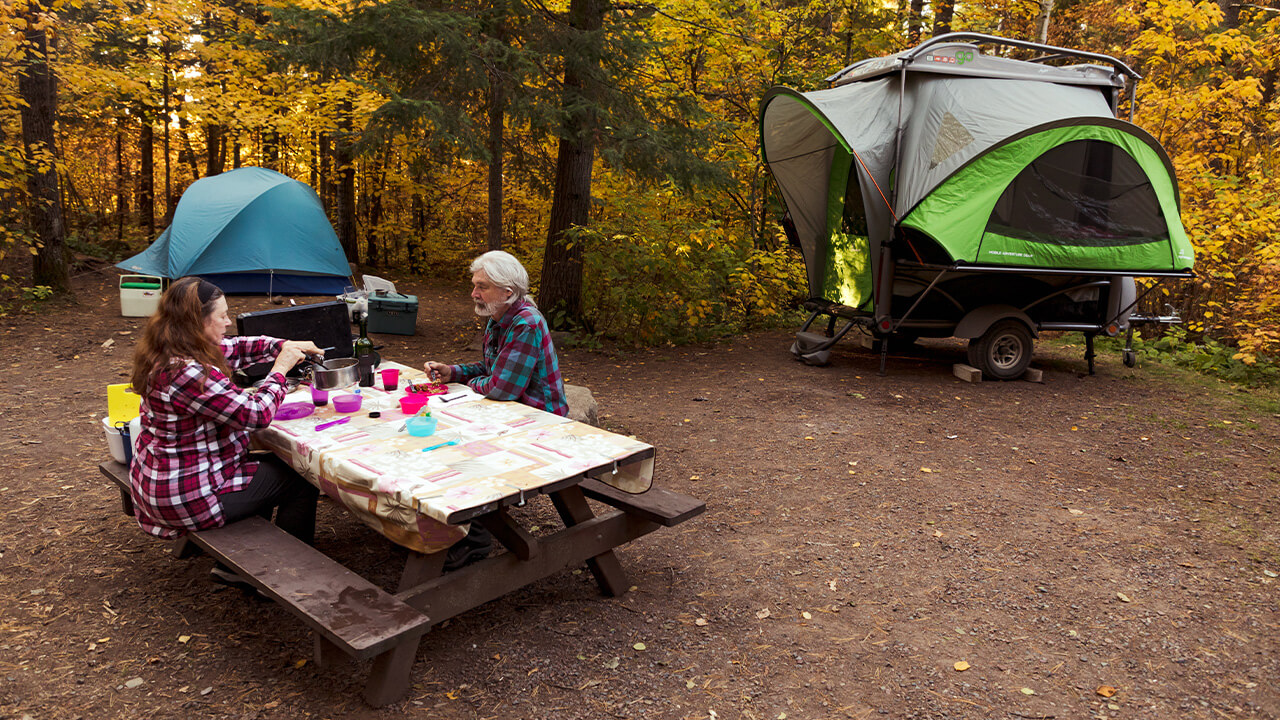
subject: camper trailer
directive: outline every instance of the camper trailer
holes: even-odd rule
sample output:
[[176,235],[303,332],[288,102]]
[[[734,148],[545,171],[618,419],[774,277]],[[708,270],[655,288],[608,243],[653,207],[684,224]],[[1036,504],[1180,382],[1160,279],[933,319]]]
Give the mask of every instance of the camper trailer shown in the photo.
[[[1135,278],[1191,278],[1194,255],[1181,223],[1177,182],[1169,158],[1154,137],[1117,115],[1132,117],[1137,74],[1117,58],[973,33],[944,34],[896,55],[857,62],[827,78],[830,88],[809,92],[776,87],[762,99],[762,153],[786,205],[785,227],[804,257],[811,296],[805,306],[811,312],[790,350],[810,364],[826,364],[831,347],[855,327],[877,340],[883,370],[889,347],[924,337],[967,338],[969,363],[994,380],[1020,378],[1031,361],[1034,340],[1043,331],[1081,331],[1092,373],[1094,336],[1129,334],[1136,323],[1177,321],[1172,311],[1158,317],[1135,314],[1139,296]],[[1012,59],[1011,53],[1037,54],[1030,60]],[[1123,359],[1133,365],[1131,345]]]

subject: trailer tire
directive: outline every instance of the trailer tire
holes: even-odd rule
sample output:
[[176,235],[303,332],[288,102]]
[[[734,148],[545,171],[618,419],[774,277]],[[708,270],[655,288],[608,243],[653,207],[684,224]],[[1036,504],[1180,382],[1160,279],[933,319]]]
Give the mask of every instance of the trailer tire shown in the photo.
[[1136,363],[1136,353],[1134,350],[1126,349],[1123,353],[1123,363],[1126,367],[1131,368],[1135,367]]
[[970,365],[981,370],[985,377],[997,380],[1012,380],[1021,377],[1029,365],[1032,358],[1034,341],[1030,330],[1021,320],[1006,318],[991,325],[980,337],[970,340],[966,351]]

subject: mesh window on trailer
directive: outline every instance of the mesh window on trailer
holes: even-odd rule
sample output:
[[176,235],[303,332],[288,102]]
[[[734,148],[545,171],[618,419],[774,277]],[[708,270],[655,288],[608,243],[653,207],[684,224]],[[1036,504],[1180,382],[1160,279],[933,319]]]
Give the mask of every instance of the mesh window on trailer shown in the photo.
[[1033,160],[1006,188],[996,204],[987,225],[986,231],[1034,242],[1073,246],[1110,247],[1139,244],[1168,239],[1169,233],[1157,196],[1145,172],[1133,158],[1117,145],[1099,140],[1077,140],[1054,147]]

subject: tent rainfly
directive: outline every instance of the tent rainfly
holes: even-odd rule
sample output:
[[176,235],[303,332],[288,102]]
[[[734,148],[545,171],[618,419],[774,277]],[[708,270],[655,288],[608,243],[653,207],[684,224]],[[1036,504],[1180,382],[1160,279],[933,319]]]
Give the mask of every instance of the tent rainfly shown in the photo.
[[143,252],[116,265],[127,271],[173,279],[190,275],[204,277],[227,293],[254,293],[328,295],[342,293],[351,283],[346,256],[315,192],[308,185],[271,170],[255,167],[245,167],[195,181],[183,194],[175,210],[172,224]]

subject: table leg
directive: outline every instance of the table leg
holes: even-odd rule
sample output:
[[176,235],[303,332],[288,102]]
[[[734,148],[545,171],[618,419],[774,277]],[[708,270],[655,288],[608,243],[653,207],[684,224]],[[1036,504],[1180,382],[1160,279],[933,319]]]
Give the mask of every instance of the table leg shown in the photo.
[[426,555],[414,551],[410,551],[407,558],[397,592],[403,592],[408,589],[440,576],[443,570],[443,565],[446,558],[446,552],[442,551]]
[[539,547],[537,540],[511,517],[505,508],[501,508],[497,511],[477,518],[472,522],[479,522],[505,547],[514,553],[522,560],[528,560],[538,555]]
[[[610,550],[587,560],[587,564],[603,593],[609,596],[617,596],[626,592],[629,586],[627,577],[615,553]],[[550,494],[551,499],[566,526],[570,527],[591,519],[595,517],[581,488],[576,485]]]

